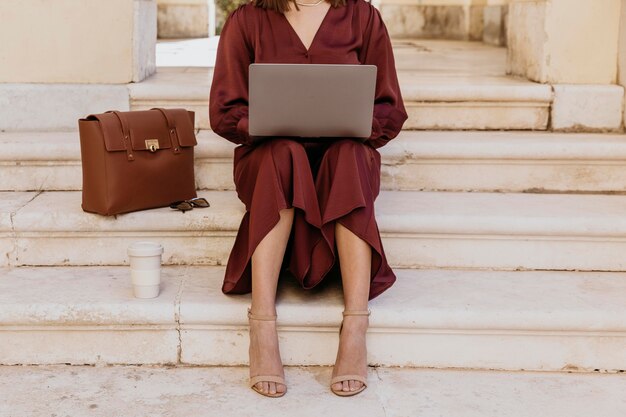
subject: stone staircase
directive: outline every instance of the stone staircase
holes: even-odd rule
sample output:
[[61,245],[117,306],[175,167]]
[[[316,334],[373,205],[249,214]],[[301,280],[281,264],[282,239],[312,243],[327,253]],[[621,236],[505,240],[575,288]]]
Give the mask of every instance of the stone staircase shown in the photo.
[[[525,192],[623,193],[626,189],[626,136],[618,134],[534,132],[526,131],[428,131],[404,130],[393,140],[379,150],[382,157],[381,190]],[[76,131],[64,132],[0,132],[0,147],[4,150],[0,156],[0,191],[47,191],[80,190],[82,185],[79,136]],[[233,144],[209,130],[200,130],[197,135],[198,145],[195,149],[195,168],[198,190],[233,190],[232,171]]]
[[[409,117],[404,126],[405,129],[432,129],[436,130],[459,129],[522,129],[545,130],[548,126],[549,112],[552,99],[552,88],[548,85],[538,84],[512,77],[491,77],[487,76],[456,79],[442,75],[427,77],[410,70],[398,70],[398,77],[401,84],[404,102]],[[209,129],[207,100],[210,84],[206,71],[187,71],[176,68],[157,74],[144,82],[130,86],[131,109],[136,110],[147,109],[154,107],[166,107],[181,106],[197,112],[196,127],[200,129]]]
[[[399,278],[394,286],[370,303],[372,311],[368,341],[369,363],[374,365],[517,370],[617,371],[626,369],[626,305],[621,300],[625,288],[626,198],[626,138],[618,134],[552,132],[553,87],[504,76],[504,49],[463,42],[398,42],[396,56],[403,94],[410,116],[403,132],[380,151],[383,157],[382,187],[375,209],[387,255]],[[80,208],[81,169],[78,135],[65,121],[55,131],[44,124],[0,133],[0,244],[0,305],[0,364],[247,364],[246,306],[250,295],[225,296],[220,291],[223,269],[244,209],[232,186],[232,144],[207,130],[206,110],[210,73],[205,67],[162,68],[149,80],[127,86],[129,109],[182,106],[196,111],[199,144],[195,151],[198,193],[208,198],[212,207],[183,213],[164,208],[108,217],[85,213]],[[334,282],[306,292],[284,276],[278,293],[279,336],[285,365],[324,365],[333,364],[342,306],[341,286]],[[146,239],[164,243],[164,285],[160,297],[146,301],[132,298],[125,250],[130,242]]]
[[[622,255],[626,243],[623,238],[626,233],[626,195],[539,194],[525,193],[382,191],[376,202],[377,219],[390,265],[400,268],[425,268],[429,267],[612,271],[626,270],[626,259]],[[108,217],[82,212],[80,192],[2,192],[2,214],[6,246],[10,249],[3,258],[3,263],[11,266],[124,265],[127,261],[126,248],[130,242],[140,239],[160,240],[165,246],[163,262],[168,265],[225,265],[231,247],[244,210],[234,191],[200,191],[199,195],[207,198],[213,207],[183,213],[164,208]]]
[[[551,86],[529,82],[521,78],[501,76],[506,59],[506,49],[488,46],[480,43],[426,40],[414,41],[397,39],[394,43],[394,53],[404,101],[409,117],[404,126],[405,129],[526,129],[543,130],[547,129],[553,93]],[[160,106],[181,106],[197,111],[196,124],[199,129],[209,129],[207,97],[209,93],[211,74],[201,67],[171,67],[162,69],[156,75],[143,82],[129,85],[131,109],[147,109]]]

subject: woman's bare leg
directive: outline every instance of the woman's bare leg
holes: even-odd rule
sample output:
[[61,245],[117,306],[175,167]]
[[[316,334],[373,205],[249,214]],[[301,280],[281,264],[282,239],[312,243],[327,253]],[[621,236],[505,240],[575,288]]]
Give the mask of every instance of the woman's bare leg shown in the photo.
[[[340,223],[336,222],[335,233],[341,271],[345,306],[345,310],[367,310],[370,287],[371,263],[371,246]],[[332,377],[345,374],[356,374],[367,376],[366,331],[369,323],[368,316],[356,315],[347,315],[344,319],[335,366],[333,370]],[[334,390],[353,391],[359,389],[362,385],[361,381],[351,380],[332,384]]]
[[[293,221],[294,208],[280,210],[279,221],[257,246],[252,256],[251,264],[252,272],[252,294],[251,309],[254,314],[276,315],[275,302],[278,278],[286,247]],[[257,320],[250,320],[250,344],[249,348],[250,362],[250,375],[280,375],[284,377],[284,372],[281,362],[275,321]],[[257,388],[269,393],[284,392],[286,388],[283,384],[263,381],[256,384]]]

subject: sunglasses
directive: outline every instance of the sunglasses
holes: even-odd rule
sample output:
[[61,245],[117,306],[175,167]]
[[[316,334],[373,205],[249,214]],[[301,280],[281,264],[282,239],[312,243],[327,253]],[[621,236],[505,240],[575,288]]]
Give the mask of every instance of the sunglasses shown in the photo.
[[170,208],[182,211],[183,212],[191,210],[195,207],[202,208],[210,207],[209,202],[205,198],[201,197],[196,197],[198,198],[193,198],[189,200],[183,200],[174,202],[170,204]]

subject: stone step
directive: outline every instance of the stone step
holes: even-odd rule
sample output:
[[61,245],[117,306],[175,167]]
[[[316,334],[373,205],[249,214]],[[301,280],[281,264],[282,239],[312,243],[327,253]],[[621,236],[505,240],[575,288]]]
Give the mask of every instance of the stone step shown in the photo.
[[[6,397],[3,406],[7,416],[35,416],[42,410],[50,410],[72,416],[85,415],[88,408],[91,417],[108,417],[124,411],[124,415],[178,416],[189,410],[197,416],[244,417],[270,415],[275,417],[357,416],[378,417],[435,416],[480,417],[497,415],[503,417],[526,417],[533,415],[548,417],[587,417],[591,415],[606,417],[623,417],[626,413],[626,401],[622,394],[626,389],[626,378],[619,374],[556,372],[510,372],[475,370],[450,370],[386,367],[369,368],[368,373],[368,388],[353,401],[333,395],[329,390],[332,367],[284,367],[288,390],[284,398],[268,400],[262,399],[247,386],[249,367],[145,366],[83,366],[49,365],[44,366],[5,366],[0,369],[0,386]],[[203,414],[194,410],[211,410]]]
[[[415,39],[392,39],[396,67],[405,105],[409,114],[404,129],[526,129],[545,130],[548,126],[548,116],[553,98],[552,87],[506,75],[507,48],[490,46],[479,42]],[[216,39],[182,41],[174,46],[160,43],[156,53],[163,58],[156,75],[141,83],[130,85],[131,108],[141,108],[182,103],[195,109],[198,113],[198,127],[209,129],[207,102],[215,59]]]
[[[450,131],[402,131],[399,136],[378,150],[382,156],[381,188],[385,190],[500,191],[529,192],[626,192],[626,136],[613,134],[580,134],[512,131],[508,132]],[[81,190],[82,178],[78,132],[0,132],[0,148],[4,149],[0,156],[0,191],[61,190]],[[218,190],[233,190],[232,169],[233,144],[210,131],[204,130],[197,135],[198,145],[195,152],[197,185],[199,189]]]
[[[386,191],[382,191],[376,201],[376,215],[388,260],[392,266],[407,268],[440,267],[626,271],[626,259],[623,255],[626,248],[626,196],[618,195]],[[122,265],[127,262],[126,247],[133,241],[146,239],[160,241],[165,247],[164,264],[225,265],[245,208],[233,191],[202,191],[198,194],[207,198],[212,207],[184,213],[167,208],[148,210],[108,217],[82,212],[81,207],[81,192],[0,192],[0,245],[2,249],[2,265]]]
[[[403,128],[408,130],[419,129],[447,130],[454,129],[506,130],[519,129],[546,130],[553,96],[552,86],[535,83],[515,77],[501,75],[497,76],[481,75],[469,77],[456,77],[445,74],[424,74],[410,70],[398,70],[398,76],[404,101],[409,117]],[[129,85],[131,110],[138,110],[156,107],[182,107],[196,111],[196,126],[201,129],[210,129],[208,118],[208,99],[213,69],[201,68],[160,68],[158,72],[143,82]]]
[[[381,366],[523,370],[600,370],[613,371],[625,369],[626,309],[622,294],[626,291],[626,274],[604,272],[423,270],[397,269],[398,280],[392,287],[368,304],[372,312],[368,334],[368,361],[370,365]],[[247,364],[247,325],[246,308],[250,302],[250,294],[225,296],[221,291],[224,267],[165,266],[162,272],[163,284],[159,297],[152,299],[133,298],[128,267],[22,267],[3,270],[0,284],[0,364],[163,364],[238,365]],[[311,290],[304,290],[293,280],[285,276],[280,279],[277,297],[278,324],[282,358],[285,365],[333,365],[335,358],[343,300],[339,281],[328,281]]]

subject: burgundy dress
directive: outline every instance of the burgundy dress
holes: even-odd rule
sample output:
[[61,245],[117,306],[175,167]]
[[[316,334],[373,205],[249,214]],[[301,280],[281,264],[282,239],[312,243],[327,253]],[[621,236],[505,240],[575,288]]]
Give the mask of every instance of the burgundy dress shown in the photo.
[[[341,279],[338,256],[335,241],[335,222],[339,222],[368,243],[372,247],[371,275],[369,299],[373,299],[392,285],[396,278],[386,259],[374,213],[374,201],[379,194],[381,157],[377,149],[398,135],[407,117],[399,87],[389,35],[378,10],[365,0],[347,0],[346,6],[330,7],[310,46],[307,50],[284,14],[261,8],[249,3],[240,6],[229,15],[223,27],[218,47],[210,94],[209,113],[211,127],[215,133],[238,145],[234,151],[234,179],[238,196],[246,208],[226,268],[222,292],[238,294],[251,292],[251,257],[257,245],[279,220],[279,210],[294,207],[294,221],[281,269],[296,278],[303,288],[310,290],[325,279]],[[251,62],[264,63],[366,64],[377,65],[377,74],[372,134],[365,143],[359,139],[343,138],[326,142],[309,142],[281,137],[260,138],[248,136],[248,67]]]

